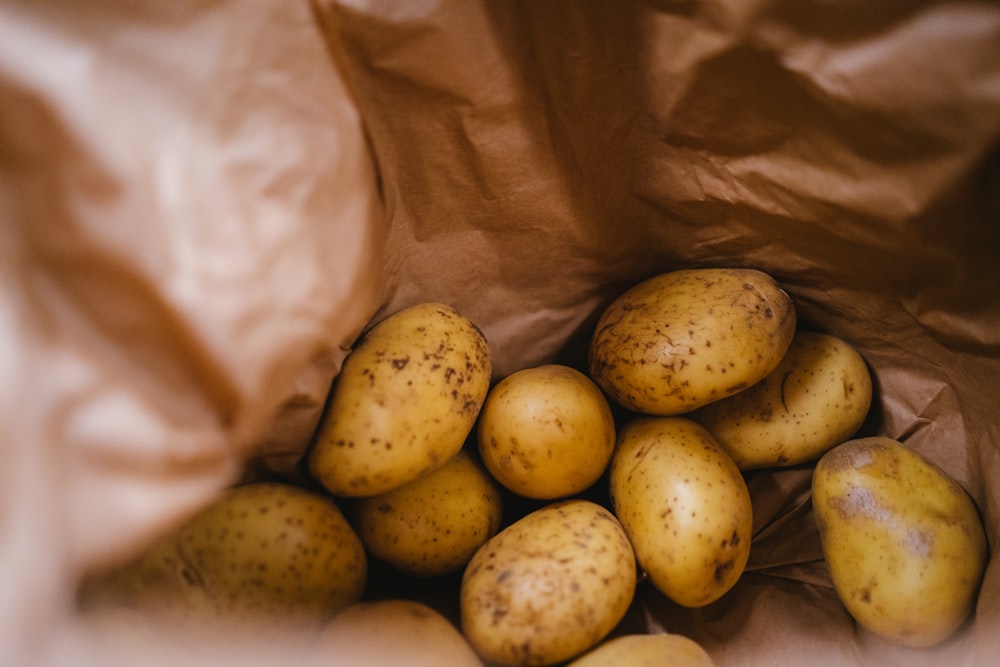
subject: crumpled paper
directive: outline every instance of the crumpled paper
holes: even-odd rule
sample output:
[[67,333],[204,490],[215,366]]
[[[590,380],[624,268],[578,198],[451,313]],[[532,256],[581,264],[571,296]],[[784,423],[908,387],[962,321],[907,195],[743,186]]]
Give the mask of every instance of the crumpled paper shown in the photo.
[[[770,272],[794,298],[801,325],[845,337],[865,355],[875,377],[876,401],[862,434],[887,434],[926,454],[968,490],[983,513],[994,554],[1000,533],[1000,428],[995,417],[1000,371],[1000,273],[994,267],[1000,233],[1000,7],[992,2],[562,2],[317,0],[272,7],[221,0],[207,3],[10,3],[0,6],[0,176],[5,280],[0,319],[5,338],[3,542],[3,644],[58,665],[109,657],[75,625],[70,604],[75,579],[86,569],[124,556],[204,502],[253,463],[286,470],[306,447],[325,393],[353,337],[367,324],[416,301],[445,300],[478,324],[491,342],[497,376],[550,360],[579,365],[599,310],[630,285],[655,273],[692,266],[749,266]],[[681,609],[644,585],[620,630],[684,632],[702,643],[721,665],[798,664],[989,665],[999,647],[1000,565],[990,562],[975,615],[957,637],[930,650],[898,649],[856,627],[836,599],[821,557],[809,503],[810,466],[747,475],[755,505],[755,537],[747,574],[730,594],[702,610]]]

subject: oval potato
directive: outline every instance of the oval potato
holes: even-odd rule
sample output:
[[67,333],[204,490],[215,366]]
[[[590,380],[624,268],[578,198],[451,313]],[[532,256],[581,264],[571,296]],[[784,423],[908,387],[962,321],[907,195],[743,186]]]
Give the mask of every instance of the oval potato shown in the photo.
[[709,404],[687,415],[707,428],[742,470],[766,467],[790,466],[814,460],[832,447],[849,439],[858,431],[867,416],[872,400],[872,382],[870,373],[862,356],[846,341],[823,333],[798,331],[781,363],[760,382],[737,394]]
[[461,625],[466,638],[487,662],[509,666],[548,665],[564,661],[594,646],[611,631],[624,616],[633,598],[636,582],[636,567],[632,548],[617,519],[607,509],[588,500],[574,499],[551,503],[523,517],[489,540],[469,562],[460,585]]
[[845,607],[860,625],[888,640],[911,647],[928,647],[952,635],[973,609],[988,558],[984,527],[976,506],[962,487],[928,460],[889,437],[874,437],[852,440],[831,449],[817,463],[812,480],[813,508],[832,582]]
[[796,313],[790,298],[768,274],[756,270],[703,268],[676,271],[655,276],[629,289],[603,311],[596,326],[589,350],[590,377],[615,401],[634,412],[664,416],[682,414],[745,389],[762,379],[780,362],[791,342],[796,326]]
[[440,468],[389,492],[357,500],[353,511],[354,525],[369,554],[384,561],[398,571],[411,576],[427,577],[440,576],[457,570],[464,566],[483,543],[497,532],[500,526],[503,503],[500,489],[481,464],[463,450]]
[[297,630],[320,625],[338,612],[361,599],[366,586],[367,558],[360,540],[332,498],[284,483],[256,483],[232,488],[173,533],[167,535],[130,564],[87,585],[95,603],[106,607],[120,605],[136,610],[156,622],[197,632],[249,623],[270,630]]
[[600,389],[584,374],[570,367],[552,364],[520,370],[502,379],[489,393],[480,415],[477,430],[478,449],[485,466],[504,487],[522,496],[537,499],[552,499],[574,495],[592,486],[604,472],[615,446],[615,426],[610,407]]
[[748,488],[738,468],[705,428],[685,417],[637,417],[619,430],[618,443],[610,466],[610,489],[613,508],[632,544],[639,564],[659,591],[679,604],[688,607],[700,607],[717,600],[736,584],[748,561],[752,531],[752,508]]
[[481,667],[481,662],[476,653],[454,625],[439,612],[424,603],[403,599],[389,599],[358,603],[349,607],[336,616],[325,628],[314,646],[308,667]]
[[667,633],[624,635],[607,640],[582,656],[569,663],[568,667],[714,667],[714,662],[708,653],[697,642],[683,635]]
[[376,324],[349,354],[331,392],[330,402],[308,455],[309,473],[335,496],[368,497],[391,490],[441,466],[459,451],[471,431],[490,386],[492,365],[486,339],[475,325],[446,304],[424,303],[402,310]]

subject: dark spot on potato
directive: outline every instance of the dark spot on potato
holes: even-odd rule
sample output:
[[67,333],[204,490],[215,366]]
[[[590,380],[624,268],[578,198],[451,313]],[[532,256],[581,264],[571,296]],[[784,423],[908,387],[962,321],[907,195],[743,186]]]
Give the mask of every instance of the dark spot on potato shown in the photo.
[[724,582],[727,572],[735,566],[733,560],[729,560],[722,563],[718,563],[714,571],[714,577],[717,582]]
[[861,590],[859,598],[862,603],[869,604],[871,601],[871,589],[867,587]]
[[391,360],[391,365],[397,370],[401,370],[406,367],[410,360],[409,355],[405,357],[397,358]]

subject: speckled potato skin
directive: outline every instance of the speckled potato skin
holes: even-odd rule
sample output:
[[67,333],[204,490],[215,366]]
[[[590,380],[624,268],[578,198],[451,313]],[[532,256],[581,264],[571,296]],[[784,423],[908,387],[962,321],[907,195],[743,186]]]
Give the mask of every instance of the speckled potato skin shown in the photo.
[[687,415],[708,429],[742,470],[796,465],[817,459],[830,448],[853,437],[866,418],[872,401],[872,384],[870,372],[862,356],[846,341],[823,333],[798,331],[780,364],[760,382],[735,395],[707,405]]
[[682,414],[745,389],[762,379],[779,363],[790,344],[796,327],[796,313],[790,298],[768,274],[756,270],[703,268],[676,271],[655,276],[629,289],[606,308],[596,326],[589,350],[590,377],[614,400],[630,410],[651,415],[666,416]]
[[570,663],[567,667],[714,667],[714,662],[708,653],[694,640],[679,634],[660,633],[658,634],[643,634],[623,635],[606,641]]
[[890,641],[913,647],[927,647],[942,641],[954,633],[974,608],[988,556],[984,527],[975,504],[961,486],[925,458],[891,438],[875,437],[850,440],[830,450],[817,463],[812,481],[813,509],[834,587],[848,611],[860,625]]
[[596,645],[619,623],[631,603],[637,582],[633,550],[617,519],[605,508],[587,500],[575,499],[554,502],[530,513],[496,535],[477,552],[465,570],[460,591],[461,622],[465,636],[486,662],[506,666],[551,665],[571,658]]
[[586,375],[570,367],[551,364],[518,371],[504,378],[488,394],[477,425],[477,439],[480,455],[488,470],[503,486],[524,497],[539,499],[554,499],[574,495],[593,485],[603,473],[610,459],[615,443],[615,426],[610,407],[602,392]]
[[425,604],[413,600],[389,599],[355,604],[338,614],[322,632],[312,652],[313,660],[308,661],[308,667],[481,667],[482,663],[473,649],[454,625],[439,612]]
[[388,563],[398,571],[411,576],[430,577],[451,573],[465,566],[476,550],[499,530],[502,516],[503,501],[500,488],[479,462],[463,450],[441,467],[409,483],[380,495],[360,499],[355,506],[353,523],[369,554]]
[[376,324],[349,354],[332,390],[330,402],[308,456],[309,473],[335,496],[362,497],[386,492],[439,467],[460,450],[473,427],[489,388],[493,368],[486,339],[475,325],[446,304],[424,303],[400,311]]
[[320,625],[341,610],[361,599],[366,587],[367,559],[362,543],[332,499],[295,486],[278,483],[260,483],[234,487],[176,531],[164,537],[137,560],[96,583],[91,589],[97,604],[125,606],[166,625],[200,631],[251,624],[269,630],[296,630]]
[[752,533],[752,509],[748,488],[738,468],[706,429],[685,417],[637,417],[621,428],[610,470],[610,491],[614,510],[633,545],[639,564],[659,591],[679,604],[688,607],[701,607],[718,599],[732,588],[740,577],[748,560]]

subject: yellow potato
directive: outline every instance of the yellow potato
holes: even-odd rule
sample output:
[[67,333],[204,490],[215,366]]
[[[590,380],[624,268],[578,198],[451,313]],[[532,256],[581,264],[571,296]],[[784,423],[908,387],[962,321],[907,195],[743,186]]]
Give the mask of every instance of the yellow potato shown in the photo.
[[912,647],[927,647],[952,635],[974,608],[988,555],[984,528],[976,506],[962,487],[924,457],[887,437],[853,439],[830,450],[816,464],[812,486],[814,512],[834,588],[850,614],[865,628],[893,642]]
[[814,460],[830,448],[847,440],[857,432],[868,413],[872,398],[872,381],[866,362],[853,347],[841,339],[821,333],[800,331],[795,336],[789,349],[779,365],[760,382],[735,395],[709,404],[687,415],[708,429],[741,469],[788,466]]
[[700,607],[715,601],[731,589],[741,575],[748,559],[752,534],[752,509],[748,488],[738,468],[706,429],[685,417],[637,417],[620,429],[617,446],[610,466],[610,490],[614,510],[633,545],[640,567],[645,570],[655,587],[678,604],[689,607]]
[[582,656],[569,663],[568,667],[713,667],[714,663],[708,653],[694,640],[679,634],[661,633],[641,635],[637,634],[620,636],[606,641]]
[[599,479],[609,462],[615,444],[615,425],[609,405],[600,390],[586,375],[572,368],[560,365],[546,365],[515,372],[499,382],[489,393],[479,418],[477,433],[479,452],[488,470],[503,486],[522,496],[539,499],[552,499],[570,496],[587,489]]
[[466,637],[482,658],[493,664],[513,666],[548,665],[564,661],[593,647],[612,630],[623,617],[633,598],[636,582],[634,553],[617,519],[607,509],[587,500],[574,499],[551,503],[521,518],[487,542],[468,563],[460,588],[461,624]]
[[439,612],[423,603],[400,598],[355,604],[338,614],[323,631],[312,652],[313,659],[308,661],[307,667],[481,667],[481,662],[472,648],[454,625]]
[[488,345],[480,329],[447,305],[426,302],[400,311],[375,325],[349,354],[333,388],[330,403],[307,458],[310,474],[334,495],[354,497],[371,496],[391,490],[443,465],[460,450],[473,426],[489,389],[492,367]]
[[400,572],[413,576],[438,576],[458,570],[465,565],[479,547],[499,530],[502,512],[502,497],[499,487],[482,466],[465,451],[461,451],[442,467],[402,486],[382,494],[358,500],[354,512],[354,525],[369,554],[386,562]]
[[791,300],[769,275],[756,270],[703,268],[676,271],[655,276],[629,289],[605,309],[596,326],[589,350],[590,376],[611,398],[632,411],[661,416],[683,414],[711,402],[736,393],[758,382],[778,364],[791,343],[796,325],[796,314]]
[[343,609],[361,599],[366,585],[367,559],[362,543],[332,499],[294,486],[278,483],[256,483],[229,489],[221,498],[200,512],[174,533],[169,534],[132,563],[89,584],[83,605],[132,607],[156,622],[197,631],[247,624],[275,630],[293,630],[318,626]]

